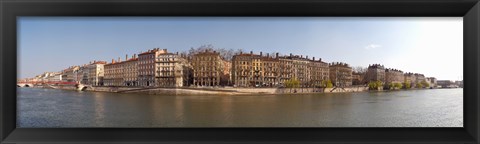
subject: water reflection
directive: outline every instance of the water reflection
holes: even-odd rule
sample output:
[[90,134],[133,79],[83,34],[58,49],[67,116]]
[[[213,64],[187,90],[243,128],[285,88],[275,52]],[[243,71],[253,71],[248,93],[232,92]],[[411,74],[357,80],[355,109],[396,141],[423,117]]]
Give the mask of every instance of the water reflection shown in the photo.
[[99,94],[94,95],[94,102],[95,114],[94,119],[95,117],[95,123],[99,125],[100,126],[105,126],[105,121],[104,123],[105,117],[105,104],[104,99],[105,97],[103,93],[99,93]]
[[346,93],[326,94],[292,95],[227,96],[169,96],[134,94],[125,94],[94,92],[81,92],[45,89],[25,88],[19,88],[18,95],[18,115],[17,119],[19,127],[439,127],[463,127],[463,89],[412,90],[408,91],[380,92]]

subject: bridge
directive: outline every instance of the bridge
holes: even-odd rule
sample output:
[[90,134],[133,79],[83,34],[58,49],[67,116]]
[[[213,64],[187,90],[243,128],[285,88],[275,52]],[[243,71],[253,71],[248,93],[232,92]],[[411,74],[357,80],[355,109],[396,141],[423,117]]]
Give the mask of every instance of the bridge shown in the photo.
[[31,82],[28,81],[24,82],[17,82],[17,87],[32,87],[36,85],[75,85],[78,83],[74,82],[70,82],[56,81],[51,81],[47,82],[41,81]]
[[76,87],[78,91],[83,91],[87,89],[88,88],[92,90],[94,90],[94,87],[90,85],[80,84],[76,84],[75,87]]

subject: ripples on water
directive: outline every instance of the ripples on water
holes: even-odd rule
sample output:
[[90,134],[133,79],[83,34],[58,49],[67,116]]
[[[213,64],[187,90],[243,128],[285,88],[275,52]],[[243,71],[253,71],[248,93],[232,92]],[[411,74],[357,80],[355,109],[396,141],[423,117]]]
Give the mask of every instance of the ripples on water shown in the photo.
[[24,127],[463,127],[463,89],[435,89],[400,91],[382,92],[341,93],[297,95],[269,95],[247,96],[169,96],[134,94],[126,94],[95,92],[81,92],[61,90],[30,88],[18,88],[17,104],[17,127]]

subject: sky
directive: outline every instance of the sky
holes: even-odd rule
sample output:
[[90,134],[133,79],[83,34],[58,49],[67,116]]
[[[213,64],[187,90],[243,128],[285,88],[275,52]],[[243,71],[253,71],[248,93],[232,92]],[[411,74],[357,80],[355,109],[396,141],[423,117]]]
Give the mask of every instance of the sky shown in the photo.
[[110,61],[119,57],[123,60],[126,54],[131,55],[154,48],[166,48],[169,52],[186,51],[192,47],[211,44],[216,48],[224,48],[229,49],[269,53],[276,52],[286,55],[290,53],[319,58],[327,62],[344,62],[354,67],[361,66],[366,68],[370,64],[381,64],[388,68],[393,68],[408,72],[421,73],[428,77],[435,77],[439,80],[456,80],[463,79],[463,17],[312,17],[18,17],[18,78],[33,77],[44,72],[50,72],[59,71],[73,65],[82,65],[94,60]]

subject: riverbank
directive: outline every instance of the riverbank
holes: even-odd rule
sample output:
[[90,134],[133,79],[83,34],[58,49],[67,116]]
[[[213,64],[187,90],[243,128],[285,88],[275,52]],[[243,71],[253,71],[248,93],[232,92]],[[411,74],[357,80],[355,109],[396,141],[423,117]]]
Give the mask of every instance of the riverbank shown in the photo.
[[[368,87],[360,86],[354,86],[343,88],[245,88],[223,87],[193,87],[171,88],[149,87],[115,87],[101,86],[91,87],[85,87],[84,91],[100,92],[123,93],[135,93],[157,95],[249,95],[258,94],[267,95],[290,94],[301,94],[324,93],[340,93],[361,92],[370,91]],[[43,86],[34,86],[41,88],[59,89],[66,90],[72,90],[76,91],[79,89],[77,87],[69,85],[59,86],[41,85]],[[398,91],[396,90],[378,90],[381,91]],[[415,90],[416,88],[411,89]]]
[[113,92],[120,93],[141,93],[150,94],[185,95],[203,95],[207,94],[222,95],[240,95],[263,94],[292,94],[325,93],[351,92],[359,92],[369,90],[365,87],[354,87],[341,89],[325,88],[291,88],[245,88],[223,87],[193,87],[171,88],[152,88],[118,87],[94,87],[94,89],[87,88],[86,90],[89,91]]
[[164,94],[187,95],[203,95],[207,94],[222,95],[244,95],[261,94],[265,95],[265,94],[269,95],[274,94],[300,94],[323,93],[328,93],[351,92],[359,92],[369,90],[365,87],[354,87],[341,89],[323,88],[298,88],[294,89],[286,88],[242,88],[224,87],[220,88],[210,87],[197,87],[193,88],[190,87],[186,88],[155,88],[131,90],[121,91],[117,92],[124,93],[136,93],[159,94]]
[[[147,87],[115,87],[99,86],[94,87],[85,87],[84,91],[102,92],[123,93],[133,93],[154,94],[158,95],[162,94],[171,95],[203,95],[207,94],[218,95],[240,95],[263,94],[299,94],[322,93],[332,93],[353,92],[357,92],[368,91],[368,87],[358,86],[354,86],[346,88],[245,88],[223,87],[193,87],[171,88]],[[47,88],[67,90],[77,90],[78,88],[74,86],[57,86],[43,85],[34,87]]]

